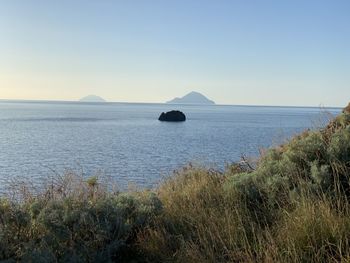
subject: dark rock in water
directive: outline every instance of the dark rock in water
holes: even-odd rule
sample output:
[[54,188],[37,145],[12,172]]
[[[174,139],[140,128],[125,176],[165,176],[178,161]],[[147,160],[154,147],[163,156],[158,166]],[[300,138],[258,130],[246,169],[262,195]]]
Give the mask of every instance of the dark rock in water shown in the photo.
[[184,113],[180,111],[176,111],[175,110],[164,113],[164,111],[160,116],[158,120],[160,121],[177,122],[181,122],[186,120],[186,117]]

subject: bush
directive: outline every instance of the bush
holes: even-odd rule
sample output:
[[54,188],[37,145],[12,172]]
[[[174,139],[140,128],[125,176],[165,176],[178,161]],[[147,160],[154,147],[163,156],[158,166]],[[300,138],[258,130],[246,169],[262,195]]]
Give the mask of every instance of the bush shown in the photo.
[[139,193],[109,194],[100,197],[80,199],[74,196],[56,199],[47,199],[42,196],[20,204],[10,203],[6,200],[2,200],[0,204],[0,260],[10,259],[39,262],[105,262],[113,260],[123,260],[137,256],[138,252],[135,243],[136,236],[139,229],[144,227],[151,223],[151,218],[160,213],[162,208],[161,203],[154,193]]

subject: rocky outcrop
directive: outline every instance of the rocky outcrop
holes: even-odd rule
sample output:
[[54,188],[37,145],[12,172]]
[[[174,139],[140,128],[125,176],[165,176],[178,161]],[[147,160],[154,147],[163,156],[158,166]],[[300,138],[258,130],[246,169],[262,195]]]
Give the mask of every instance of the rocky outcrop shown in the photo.
[[186,117],[184,113],[180,111],[173,110],[165,113],[166,112],[161,113],[160,117],[157,119],[160,121],[177,122],[181,122],[186,120]]
[[341,112],[346,113],[350,114],[350,102],[343,110],[343,111]]

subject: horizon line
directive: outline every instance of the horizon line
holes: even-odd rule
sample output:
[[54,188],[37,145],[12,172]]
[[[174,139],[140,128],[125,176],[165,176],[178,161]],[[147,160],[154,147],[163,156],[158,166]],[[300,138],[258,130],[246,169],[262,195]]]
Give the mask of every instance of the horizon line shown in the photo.
[[27,102],[32,103],[30,102],[36,103],[34,102],[41,103],[66,103],[89,104],[159,104],[172,105],[205,106],[230,106],[253,107],[275,107],[298,108],[321,108],[342,109],[345,107],[337,106],[326,106],[322,105],[314,106],[308,105],[310,106],[303,105],[297,106],[299,105],[277,105],[255,104],[217,104],[219,103],[211,104],[206,104],[184,103],[177,103],[155,102],[145,102],[115,101],[93,102],[74,100],[64,100],[42,99],[0,99],[0,102]]

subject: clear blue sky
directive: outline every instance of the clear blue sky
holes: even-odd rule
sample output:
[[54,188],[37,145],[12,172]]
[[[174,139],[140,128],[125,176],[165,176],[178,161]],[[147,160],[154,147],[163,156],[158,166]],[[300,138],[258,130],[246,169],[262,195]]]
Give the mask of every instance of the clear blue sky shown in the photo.
[[252,1],[241,0],[219,1],[175,0],[171,1],[137,0],[114,1],[110,0],[69,0],[52,1],[46,0],[0,0],[0,99],[35,99],[74,100],[89,94],[99,95],[110,101],[151,102],[162,102],[193,90],[201,92],[218,103],[229,104],[344,106],[350,99],[350,1],[333,0],[325,1],[300,0]]

